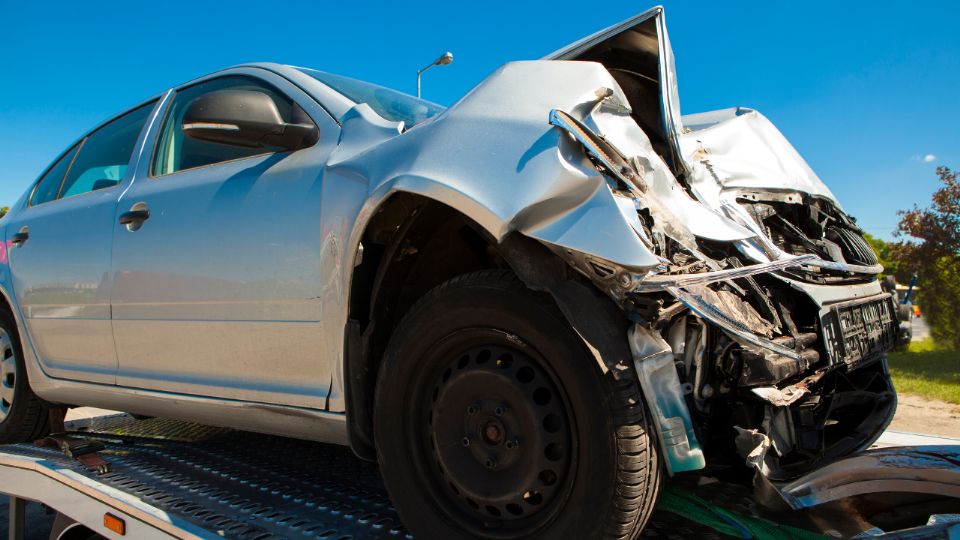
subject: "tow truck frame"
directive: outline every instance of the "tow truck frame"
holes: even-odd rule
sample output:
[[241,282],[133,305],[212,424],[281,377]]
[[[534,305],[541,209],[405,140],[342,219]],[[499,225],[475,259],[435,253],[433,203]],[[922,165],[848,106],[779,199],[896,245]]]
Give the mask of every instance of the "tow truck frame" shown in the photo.
[[[163,419],[135,419],[122,413],[67,423],[59,446],[24,444],[0,446],[0,492],[9,495],[9,540],[25,539],[25,501],[39,502],[56,512],[50,539],[69,540],[97,535],[111,539],[212,538],[241,538],[261,540],[280,538],[371,539],[412,538],[393,508],[374,465],[358,460],[346,448]],[[788,484],[748,486],[704,478],[675,478],[650,522],[645,536],[715,538],[807,538],[815,534],[893,538],[960,539],[960,445],[875,449],[819,469],[814,474]],[[908,526],[897,530],[863,529],[864,506],[851,501],[851,497],[874,496],[867,506],[877,515],[876,492],[903,491],[914,498],[896,499],[900,514],[927,513],[900,520]],[[833,523],[839,508],[843,523]]]

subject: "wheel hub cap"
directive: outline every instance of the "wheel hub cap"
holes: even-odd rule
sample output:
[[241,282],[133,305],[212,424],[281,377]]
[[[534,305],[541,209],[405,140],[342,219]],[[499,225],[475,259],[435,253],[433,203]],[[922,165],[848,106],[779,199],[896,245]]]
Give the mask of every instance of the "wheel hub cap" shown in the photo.
[[488,445],[495,446],[500,444],[503,440],[503,427],[495,419],[487,422],[483,429],[483,434],[484,440]]
[[437,381],[428,408],[430,427],[430,446],[434,454],[433,462],[448,491],[463,509],[487,520],[506,521],[528,518],[544,509],[558,493],[568,472],[571,460],[569,423],[562,395],[550,375],[532,358],[514,349],[497,346],[473,348],[450,362]]

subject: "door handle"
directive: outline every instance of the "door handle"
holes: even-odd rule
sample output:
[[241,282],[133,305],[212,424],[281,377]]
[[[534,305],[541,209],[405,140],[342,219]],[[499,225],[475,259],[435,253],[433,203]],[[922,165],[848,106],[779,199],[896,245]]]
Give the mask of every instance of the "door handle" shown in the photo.
[[29,237],[29,232],[27,227],[23,227],[19,232],[12,235],[11,239],[11,243],[18,246],[21,245],[27,241]]
[[120,224],[125,225],[130,228],[136,227],[139,228],[146,220],[150,219],[150,210],[147,210],[146,205],[138,208],[134,206],[130,211],[120,214]]
[[148,209],[138,209],[134,210],[130,210],[119,215],[119,223],[122,225],[140,225],[150,217],[150,213]]

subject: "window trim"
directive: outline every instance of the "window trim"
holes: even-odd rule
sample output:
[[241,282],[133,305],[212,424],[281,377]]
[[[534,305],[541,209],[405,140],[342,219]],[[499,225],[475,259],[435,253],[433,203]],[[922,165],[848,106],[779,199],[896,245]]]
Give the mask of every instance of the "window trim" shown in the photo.
[[[86,135],[59,155],[50,164],[40,175],[30,190],[26,202],[26,208],[41,206],[59,200],[59,194],[66,176],[73,164],[73,162],[86,140]],[[34,204],[32,201],[34,195],[39,186],[46,177],[52,170],[70,151],[74,151],[73,155],[70,160],[58,186],[56,194],[52,199],[40,203]]]
[[179,170],[169,173],[162,174],[158,176],[153,175],[152,172],[148,173],[148,179],[151,181],[160,180],[184,173],[194,171],[198,171],[214,167],[221,165],[225,165],[237,162],[273,155],[288,153],[291,152],[264,152],[262,153],[240,157],[199,166]]
[[85,136],[84,136],[72,158],[58,188],[56,196],[52,201],[57,201],[62,200],[62,192],[66,178],[68,177],[77,158],[85,146],[90,136],[93,132]]
[[[197,81],[174,89],[166,104],[153,141],[149,159],[146,167],[148,180],[152,181],[170,177],[185,172],[201,170],[260,157],[278,154],[289,154],[293,151],[278,152],[274,151],[267,151],[260,153],[207,164],[158,175],[154,175],[154,167],[160,142],[163,137],[166,126],[172,107],[180,93],[191,88],[214,81],[229,78],[246,78],[271,88],[276,92],[290,100],[293,104],[300,108],[318,130],[320,126],[316,119],[293,97],[287,92],[279,88],[274,84],[258,76],[246,73],[224,73]],[[297,151],[315,147],[318,143],[319,139],[312,146],[302,148]]]

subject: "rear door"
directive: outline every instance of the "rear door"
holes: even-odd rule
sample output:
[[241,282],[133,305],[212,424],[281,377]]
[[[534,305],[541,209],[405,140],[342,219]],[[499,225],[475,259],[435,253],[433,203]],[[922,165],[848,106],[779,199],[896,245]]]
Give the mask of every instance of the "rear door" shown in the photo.
[[142,131],[156,104],[151,102],[108,122],[88,135],[62,155],[35,185],[22,210],[12,216],[7,228],[11,243],[8,254],[14,290],[30,339],[45,372],[55,377],[114,384],[117,365],[110,315],[112,237],[115,229],[115,209],[122,190],[131,182],[139,148],[143,141]]
[[[339,241],[321,230],[320,198],[325,160],[338,140],[339,128],[317,103],[282,77],[263,70],[243,69],[176,90],[151,136],[152,154],[144,156],[141,178],[123,194],[115,220],[127,212],[147,211],[148,219],[117,231],[113,247],[113,321],[119,360],[118,385],[221,398],[323,408],[331,383],[330,365],[320,355],[324,347],[320,300],[326,287],[334,286],[321,274],[321,254],[327,243]],[[183,113],[192,100],[212,92],[231,89],[264,92],[276,102],[285,121],[312,122],[319,126],[320,140],[315,146],[294,152],[232,146],[190,139],[182,130]]]

